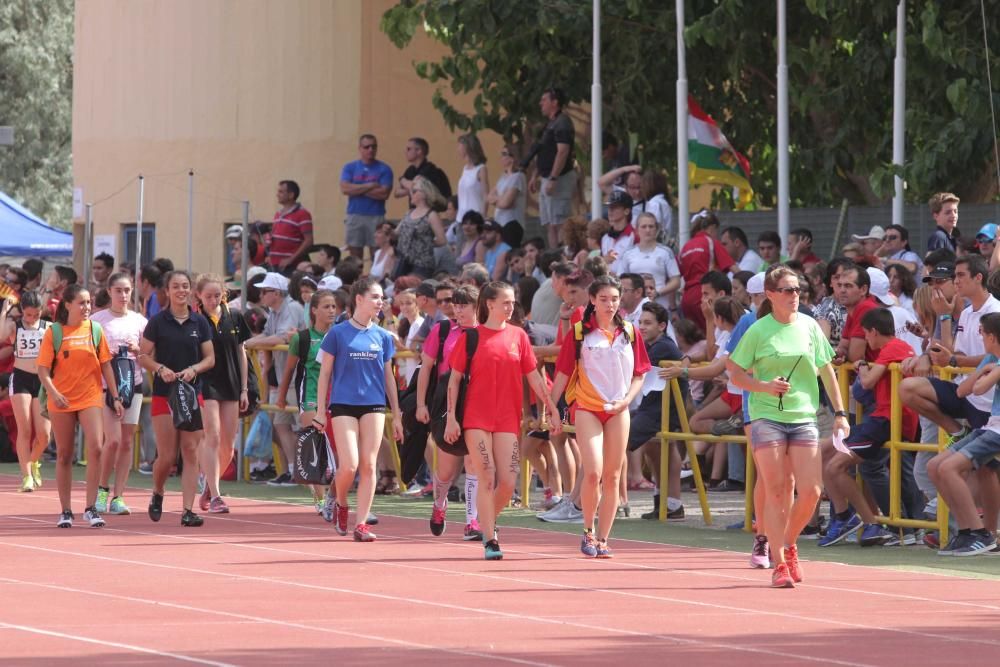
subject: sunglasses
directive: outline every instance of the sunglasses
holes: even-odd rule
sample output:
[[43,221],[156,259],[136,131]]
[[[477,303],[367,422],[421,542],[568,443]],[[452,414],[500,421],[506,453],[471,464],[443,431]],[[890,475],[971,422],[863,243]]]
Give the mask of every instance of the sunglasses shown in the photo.
[[783,294],[787,295],[794,294],[799,294],[804,290],[800,287],[797,286],[793,287],[779,287],[774,289],[773,291]]
[[365,144],[360,146],[361,150],[377,149],[378,145],[376,144]]
[[900,236],[896,235],[886,235],[883,240],[891,241],[900,240],[901,238]]
[[442,304],[453,303],[454,301],[452,297],[447,297],[443,298],[437,299],[437,303]]

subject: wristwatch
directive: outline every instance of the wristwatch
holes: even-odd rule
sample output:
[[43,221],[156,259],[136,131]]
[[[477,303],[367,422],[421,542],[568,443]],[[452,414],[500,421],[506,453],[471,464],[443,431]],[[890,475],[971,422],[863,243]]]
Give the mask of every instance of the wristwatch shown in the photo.
[[846,411],[842,410],[837,410],[833,413],[835,417],[839,417],[848,418],[848,414]]

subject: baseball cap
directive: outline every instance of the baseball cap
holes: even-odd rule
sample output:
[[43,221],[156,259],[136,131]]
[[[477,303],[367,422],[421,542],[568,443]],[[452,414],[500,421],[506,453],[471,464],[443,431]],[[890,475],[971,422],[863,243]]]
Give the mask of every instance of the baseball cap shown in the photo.
[[226,239],[234,239],[242,237],[242,226],[233,224],[226,229],[225,236]]
[[758,272],[748,280],[746,286],[746,291],[750,294],[761,294],[765,292],[765,272]]
[[943,262],[934,266],[923,279],[922,282],[927,283],[935,279],[954,279],[955,275],[955,265],[951,262]]
[[625,190],[613,190],[605,204],[607,206],[621,206],[630,209],[633,207],[633,201],[630,195]]
[[257,285],[259,289],[272,289],[284,292],[288,292],[288,279],[280,273],[272,272],[267,272],[263,281]]
[[883,240],[885,235],[885,230],[880,225],[873,225],[867,235],[861,235],[855,234],[851,237],[856,241],[861,241],[873,239]]
[[870,280],[869,294],[884,305],[890,306],[898,304],[895,296],[890,293],[890,282],[886,273],[879,268],[869,267],[867,270]]
[[332,275],[325,276],[318,282],[318,289],[325,290],[335,291],[343,286],[343,281],[335,275],[331,274]]
[[992,223],[988,223],[983,225],[977,233],[976,238],[985,237],[990,241],[995,241],[997,234],[997,224]]

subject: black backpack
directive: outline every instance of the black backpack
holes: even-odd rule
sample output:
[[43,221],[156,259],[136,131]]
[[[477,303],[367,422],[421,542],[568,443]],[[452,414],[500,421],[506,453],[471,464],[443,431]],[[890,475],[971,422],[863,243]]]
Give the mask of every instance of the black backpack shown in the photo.
[[[419,372],[419,367],[411,377],[410,381],[400,395],[399,400],[403,421],[404,430],[408,433],[416,430],[423,425],[416,421],[417,393],[416,395]],[[443,359],[444,344],[450,332],[451,326],[451,320],[445,319],[438,324],[438,345],[436,357],[432,371],[429,377],[426,398],[433,399],[438,380],[436,369]],[[432,403],[428,400],[429,408]]]
[[[450,369],[440,380],[435,388],[433,401],[430,406],[431,420],[431,432],[436,444],[442,451],[455,456],[463,456],[469,453],[462,434],[454,443],[448,443],[444,437],[448,417],[447,406],[447,389],[452,371]],[[464,407],[470,376],[472,359],[478,345],[478,331],[475,327],[465,331],[466,339],[466,360],[465,371],[462,376],[456,400],[455,417],[460,425],[464,416]]]
[[[127,409],[131,406],[134,395],[134,389],[136,382],[136,362],[128,356],[128,348],[122,344],[110,362],[112,368],[118,392],[123,408]],[[107,406],[114,409],[114,403],[110,392],[105,392]]]

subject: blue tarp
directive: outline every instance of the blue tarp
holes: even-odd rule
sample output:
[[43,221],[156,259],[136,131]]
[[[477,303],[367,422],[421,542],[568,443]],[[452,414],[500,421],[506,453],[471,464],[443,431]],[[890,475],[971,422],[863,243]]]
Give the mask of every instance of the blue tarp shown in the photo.
[[49,256],[71,256],[73,252],[73,237],[72,233],[54,229],[4,193],[0,191],[0,256],[30,257]]

